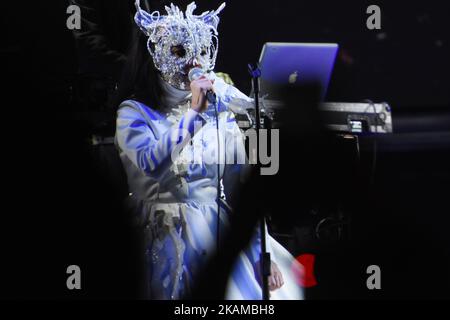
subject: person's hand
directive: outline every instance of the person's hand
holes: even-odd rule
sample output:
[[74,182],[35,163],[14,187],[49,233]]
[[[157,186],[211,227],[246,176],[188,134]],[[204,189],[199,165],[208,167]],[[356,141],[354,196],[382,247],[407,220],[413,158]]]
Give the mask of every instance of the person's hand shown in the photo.
[[276,263],[272,261],[271,262],[271,274],[268,279],[269,291],[274,291],[281,288],[284,284],[284,280],[282,274],[279,269]]
[[[275,262],[271,261],[271,273],[269,277],[268,278],[268,283],[269,289],[270,291],[274,291],[280,288],[284,285],[284,280],[282,274],[277,265]],[[261,279],[261,272],[260,261],[258,261],[255,266],[256,268],[256,273],[257,279],[261,286],[262,286]]]
[[209,90],[213,90],[213,86],[214,82],[203,76],[198,79],[191,82],[190,86],[192,94],[191,108],[196,111],[200,113],[206,110],[208,106],[208,102],[206,96],[206,92]]

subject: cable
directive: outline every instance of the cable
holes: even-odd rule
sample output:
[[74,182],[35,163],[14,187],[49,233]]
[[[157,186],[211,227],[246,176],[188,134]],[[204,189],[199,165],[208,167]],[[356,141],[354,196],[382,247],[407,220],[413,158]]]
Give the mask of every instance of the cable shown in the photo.
[[214,105],[215,117],[216,122],[217,138],[217,145],[218,149],[217,154],[218,155],[217,162],[217,209],[218,213],[216,231],[216,238],[217,254],[219,254],[220,234],[220,199],[221,195],[220,172],[220,150],[221,146],[220,141],[219,122],[218,109],[218,105],[217,100]]

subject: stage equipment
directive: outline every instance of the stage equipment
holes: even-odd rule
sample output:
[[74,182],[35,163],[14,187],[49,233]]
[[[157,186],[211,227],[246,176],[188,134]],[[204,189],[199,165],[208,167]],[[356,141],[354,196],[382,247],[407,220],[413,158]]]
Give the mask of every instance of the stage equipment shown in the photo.
[[[319,104],[319,110],[324,127],[333,132],[340,133],[346,133],[358,135],[363,134],[385,134],[393,132],[392,109],[386,102],[380,103],[367,102],[355,103],[329,102]],[[254,113],[254,105],[242,99],[234,99],[230,104],[230,108],[237,116],[238,124],[242,130],[256,127],[256,121]],[[280,109],[283,108],[283,102],[279,101],[262,99],[260,103],[261,107],[261,125],[268,129],[273,129],[281,127],[277,116]]]

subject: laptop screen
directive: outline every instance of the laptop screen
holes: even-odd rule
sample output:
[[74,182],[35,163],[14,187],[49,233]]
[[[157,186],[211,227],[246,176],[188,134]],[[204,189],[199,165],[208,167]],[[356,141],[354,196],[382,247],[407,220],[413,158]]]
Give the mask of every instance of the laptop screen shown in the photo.
[[331,76],[338,48],[338,44],[310,43],[266,43],[263,48],[259,62],[262,74],[261,77],[261,96],[273,100],[277,100],[283,98],[278,96],[277,88],[288,86],[305,86],[313,84],[318,86],[320,90],[320,97],[321,101],[325,100],[326,94]]

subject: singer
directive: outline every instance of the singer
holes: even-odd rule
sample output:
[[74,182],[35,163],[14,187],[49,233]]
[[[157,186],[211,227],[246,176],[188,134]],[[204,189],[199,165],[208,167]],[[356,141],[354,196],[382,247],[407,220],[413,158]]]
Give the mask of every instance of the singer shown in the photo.
[[[229,206],[233,197],[233,187],[241,177],[242,164],[227,164],[223,159],[245,156],[242,135],[227,104],[234,98],[251,100],[233,86],[227,84],[213,72],[217,55],[219,14],[224,9],[225,3],[216,10],[199,15],[194,15],[195,3],[191,3],[184,14],[177,6],[166,7],[167,15],[162,15],[157,11],[149,13],[141,9],[139,0],[137,0],[135,20],[138,27],[118,93],[120,104],[117,120],[116,143],[127,174],[130,193],[129,199],[136,208],[136,222],[144,228],[148,299],[181,299],[188,296],[206,259],[214,253],[217,243],[217,230],[223,232],[228,222]],[[239,255],[229,282],[226,299],[261,300],[261,286],[254,272],[260,258],[260,235],[256,232],[250,247]],[[303,294],[291,276],[292,256],[269,235],[265,235],[273,258],[269,283],[273,298],[284,299],[301,299]],[[216,164],[212,164],[201,161],[204,154],[214,155]],[[181,148],[183,152],[177,153],[173,151]],[[200,153],[193,152],[200,149]]]

